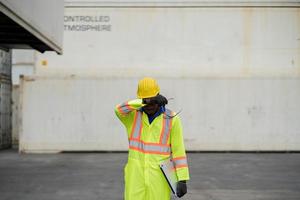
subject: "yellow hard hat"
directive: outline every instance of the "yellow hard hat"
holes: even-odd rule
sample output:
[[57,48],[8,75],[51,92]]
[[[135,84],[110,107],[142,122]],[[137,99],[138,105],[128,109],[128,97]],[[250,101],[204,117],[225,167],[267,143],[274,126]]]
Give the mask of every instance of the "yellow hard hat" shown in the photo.
[[148,98],[156,96],[160,91],[160,89],[155,79],[148,77],[144,77],[146,78],[141,79],[138,84],[137,95],[138,98]]

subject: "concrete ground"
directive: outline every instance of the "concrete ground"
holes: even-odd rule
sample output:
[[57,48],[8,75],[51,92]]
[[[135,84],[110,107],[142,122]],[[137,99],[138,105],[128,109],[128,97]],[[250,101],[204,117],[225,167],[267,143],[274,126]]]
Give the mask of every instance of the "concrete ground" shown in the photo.
[[[19,154],[13,150],[0,151],[0,200],[100,200],[119,200],[123,199],[123,167],[126,161],[127,153],[76,153],[54,154]],[[188,184],[188,194],[182,199],[195,200],[300,200],[300,154],[292,153],[265,153],[258,154],[246,153],[190,153],[188,157],[190,168],[191,181]]]

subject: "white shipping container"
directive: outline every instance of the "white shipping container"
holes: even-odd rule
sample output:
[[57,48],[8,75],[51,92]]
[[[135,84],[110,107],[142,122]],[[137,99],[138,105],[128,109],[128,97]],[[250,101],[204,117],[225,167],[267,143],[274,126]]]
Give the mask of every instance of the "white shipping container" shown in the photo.
[[[7,16],[15,22],[52,49],[57,52],[62,53],[63,34],[62,30],[63,26],[63,18],[64,0],[52,0],[48,1],[34,0],[25,0],[27,1],[19,0],[0,0],[0,12]],[[26,44],[28,41],[25,40],[21,43]]]
[[[287,151],[300,150],[300,108],[299,104],[300,100],[299,79],[185,79],[164,78],[158,80],[161,87],[161,93],[175,99],[170,101],[169,107],[175,111],[183,110],[180,114],[183,123],[184,133],[184,139],[187,150],[233,150],[246,151],[250,150],[259,151]],[[25,77],[21,83],[20,104],[20,152],[53,152],[79,150],[86,151],[109,150],[127,150],[127,141],[125,129],[114,114],[114,105],[136,97],[136,86],[139,79],[125,78],[55,77]]]
[[19,108],[19,89],[19,85],[13,85],[12,90],[12,102],[11,107],[12,113],[11,117],[12,125],[12,144],[13,148],[18,148],[19,142],[19,130],[20,126],[19,121],[19,113],[20,115]]
[[112,6],[94,1],[92,2],[70,2],[65,9],[64,56],[58,56],[54,53],[36,54],[35,76],[25,78],[20,87],[20,151],[29,152],[54,152],[66,150],[127,150],[127,142],[125,130],[115,116],[113,110],[116,103],[134,98],[138,79],[144,76],[153,76],[159,80],[163,95],[176,98],[169,106],[176,111],[183,109],[180,115],[183,122],[186,146],[188,150],[281,150],[300,150],[299,138],[300,126],[298,122],[300,110],[299,102],[300,98],[300,9],[296,1],[266,1],[262,2],[244,1],[240,4],[235,1],[229,6],[216,2],[203,2],[195,6],[169,6],[165,4],[157,8],[141,2],[133,2],[127,7],[124,2],[117,2]]
[[300,8],[296,7],[286,8],[279,8],[217,7],[207,8],[203,7],[171,8],[151,8],[147,7],[137,8],[75,7],[66,7],[65,11],[64,56],[58,56],[54,53],[50,52],[42,54],[37,53],[36,68],[36,73],[40,75],[53,75],[70,74],[111,77],[135,77],[147,75],[151,76],[196,78],[209,77],[229,78],[234,77],[300,77]]

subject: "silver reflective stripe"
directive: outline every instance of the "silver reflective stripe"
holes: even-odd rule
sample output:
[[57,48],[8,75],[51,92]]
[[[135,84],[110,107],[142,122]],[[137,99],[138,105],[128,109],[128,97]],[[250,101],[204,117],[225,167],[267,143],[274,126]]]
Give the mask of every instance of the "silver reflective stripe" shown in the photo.
[[161,146],[149,144],[141,143],[143,142],[139,141],[130,140],[129,142],[129,146],[132,147],[138,148],[139,149],[143,151],[154,152],[166,153],[170,153],[171,152],[171,148],[167,146]]
[[170,119],[173,117],[172,112],[171,110],[167,109],[166,108],[165,113],[166,114],[165,118]]
[[120,104],[120,109],[121,109],[123,113],[127,113],[133,110],[131,109],[130,109],[128,104],[126,103],[121,105]]
[[173,160],[173,161],[175,165],[175,167],[178,166],[183,165],[187,165],[187,159],[185,158],[181,158],[183,159]]
[[137,111],[136,116],[137,114],[135,124],[133,128],[134,128],[132,135],[132,138],[138,139],[140,131],[140,130],[142,127],[142,113],[141,111]]
[[163,121],[165,123],[164,130],[162,130],[162,144],[167,144],[168,140],[168,137],[170,133],[171,129],[172,118],[168,117],[171,116],[172,112],[168,109],[166,109],[165,114]]

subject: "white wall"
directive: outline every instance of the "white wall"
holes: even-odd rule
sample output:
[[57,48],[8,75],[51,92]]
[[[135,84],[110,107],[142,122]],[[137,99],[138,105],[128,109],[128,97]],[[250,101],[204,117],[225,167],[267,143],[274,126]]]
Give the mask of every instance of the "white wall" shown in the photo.
[[[64,46],[64,56],[58,56],[54,53],[37,54],[37,74],[46,75],[75,74],[79,75],[125,77],[135,77],[145,75],[149,75],[169,77],[191,77],[195,78],[210,77],[300,77],[300,8],[184,8],[112,8],[90,7],[88,8],[65,8],[66,27],[74,25],[90,25],[111,26],[110,31],[65,31]],[[109,21],[101,22],[70,22],[69,16],[88,16],[94,19],[100,16],[109,17]],[[42,65],[43,61],[47,61],[46,65]]]
[[175,110],[183,109],[181,115],[184,127],[186,145],[188,150],[300,150],[300,126],[298,122],[300,111],[300,8],[292,7],[281,8],[275,7],[228,7],[152,8],[148,7],[132,8],[113,8],[97,6],[83,7],[65,7],[65,16],[85,16],[92,17],[109,16],[109,21],[99,22],[66,21],[64,25],[101,25],[110,26],[110,30],[64,31],[64,56],[58,56],[54,53],[36,54],[36,73],[34,78],[27,77],[21,85],[21,99],[20,150],[27,152],[50,152],[64,150],[125,150],[127,146],[126,135],[123,128],[114,115],[113,110],[115,104],[130,98],[134,98],[138,79],[144,76],[153,76],[158,78],[164,95],[176,98],[171,106]]
[[23,75],[33,75],[35,70],[35,50],[25,50],[16,49],[12,50],[12,69],[11,76],[13,88],[12,86],[12,105],[11,103],[12,109],[12,142],[13,148],[17,148],[19,143],[19,130],[20,126],[19,121],[19,92],[20,76]]
[[35,50],[23,50],[15,49],[17,50],[12,50],[12,84],[15,85],[19,85],[21,75],[33,75],[35,71],[35,61],[36,63],[35,54]]
[[[161,93],[174,98],[170,103],[169,107],[175,111],[183,110],[180,114],[183,123],[185,143],[188,150],[300,150],[300,108],[299,104],[300,100],[299,79],[188,79],[168,79],[158,79],[162,89]],[[23,82],[21,96],[22,100],[20,150],[26,152],[54,152],[64,150],[127,150],[127,140],[125,130],[116,117],[113,110],[115,105],[131,98],[135,98],[137,79],[121,78],[117,79],[105,78],[80,78],[72,77],[57,78],[27,77]]]
[[20,125],[19,120],[20,118],[19,113],[20,115],[19,108],[19,93],[20,95],[19,89],[19,85],[13,85],[12,88],[12,97],[11,102],[12,100],[11,106],[12,114],[11,118],[12,118],[11,122],[12,126],[12,147],[14,148],[18,148],[19,142],[19,133]]

